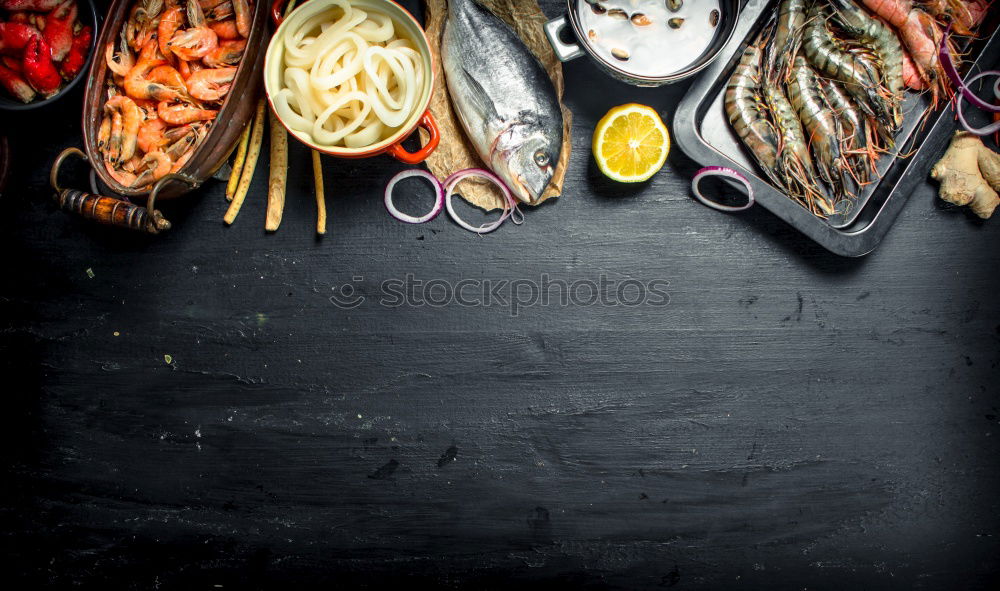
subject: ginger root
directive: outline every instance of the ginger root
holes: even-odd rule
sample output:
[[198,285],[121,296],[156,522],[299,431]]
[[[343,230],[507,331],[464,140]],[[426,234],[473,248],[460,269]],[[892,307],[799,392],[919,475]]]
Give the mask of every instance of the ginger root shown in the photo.
[[989,219],[1000,202],[1000,198],[996,191],[1000,189],[1000,155],[986,147],[978,137],[967,132],[960,131],[955,134],[947,151],[931,170],[931,177],[941,182],[939,193],[940,198],[947,202],[960,206],[969,205],[973,213],[984,219]]

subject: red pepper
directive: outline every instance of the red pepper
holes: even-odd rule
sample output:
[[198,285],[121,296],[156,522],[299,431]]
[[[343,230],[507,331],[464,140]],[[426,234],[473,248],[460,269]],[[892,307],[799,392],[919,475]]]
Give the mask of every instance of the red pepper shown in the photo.
[[73,39],[72,46],[65,59],[60,66],[61,73],[66,80],[70,80],[74,78],[83,66],[86,61],[87,55],[90,48],[92,32],[90,26],[85,26],[80,31]]
[[11,22],[0,22],[0,54],[19,56],[32,38],[42,35],[35,27],[26,24]]
[[6,91],[19,100],[25,103],[31,102],[35,96],[35,92],[20,74],[0,64],[0,83]]
[[62,61],[70,50],[73,40],[73,29],[77,14],[76,0],[66,0],[46,15],[43,35],[50,48],[53,60],[57,62]]
[[27,80],[35,90],[44,95],[48,96],[53,94],[59,90],[62,80],[52,61],[50,50],[47,43],[40,37],[35,37],[29,42],[24,55],[24,73]]

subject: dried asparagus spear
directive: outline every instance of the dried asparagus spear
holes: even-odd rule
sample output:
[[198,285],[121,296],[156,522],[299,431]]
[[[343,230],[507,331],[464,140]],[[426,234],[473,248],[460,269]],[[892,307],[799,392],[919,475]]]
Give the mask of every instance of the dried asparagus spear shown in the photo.
[[288,164],[288,140],[286,131],[275,115],[271,112],[269,116],[270,128],[270,168],[268,198],[265,226],[266,231],[272,232],[277,230],[281,222],[285,200]]
[[255,116],[252,123],[253,127],[248,150],[236,193],[224,217],[225,224],[232,224],[238,214],[245,199],[254,174],[261,147],[263,136],[265,111],[265,101],[262,97],[257,105]]
[[326,231],[326,220],[327,216],[324,191],[323,176],[320,153],[314,149],[312,152],[312,158],[317,208],[317,223],[316,230],[317,234],[324,235]]
[[[265,221],[265,230],[269,232],[277,231],[282,219],[287,186],[288,152],[288,142],[287,133],[274,113],[270,111],[269,115],[270,137],[270,152],[268,194],[268,198]],[[294,9],[296,2],[291,0],[286,7],[283,15],[286,19]]]
[[237,188],[246,157],[252,125],[252,123],[248,123],[245,127],[241,135],[237,149],[235,158],[232,164],[232,171],[229,178],[226,191],[226,198],[228,202],[232,200]]

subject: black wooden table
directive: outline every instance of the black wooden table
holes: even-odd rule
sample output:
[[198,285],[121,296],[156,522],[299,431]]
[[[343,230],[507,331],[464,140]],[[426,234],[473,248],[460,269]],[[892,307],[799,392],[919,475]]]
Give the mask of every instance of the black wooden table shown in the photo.
[[[762,210],[729,216],[709,211],[688,197],[692,164],[677,151],[651,183],[627,188],[604,180],[588,155],[594,122],[612,105],[637,100],[669,112],[685,89],[637,90],[609,80],[583,60],[566,65],[567,101],[574,113],[574,154],[563,197],[486,237],[471,235],[442,216],[423,227],[398,224],[384,212],[380,190],[403,166],[388,158],[325,162],[331,212],[329,234],[316,240],[307,151],[293,144],[289,201],[280,232],[264,234],[264,177],[260,173],[237,223],[225,228],[223,186],[215,182],[165,210],[175,227],[157,239],[110,232],[57,213],[44,177],[57,151],[78,143],[80,92],[43,112],[1,119],[15,149],[14,178],[3,199],[0,357],[4,376],[0,537],[4,579],[26,586],[125,588],[298,588],[427,583],[445,587],[636,587],[801,589],[997,587],[1000,562],[1000,445],[998,220],[980,224],[959,210],[941,208],[930,182],[919,187],[882,246],[868,258],[847,261],[828,254]],[[524,304],[545,282],[550,298]],[[555,16],[562,4],[549,0],[545,12]]]

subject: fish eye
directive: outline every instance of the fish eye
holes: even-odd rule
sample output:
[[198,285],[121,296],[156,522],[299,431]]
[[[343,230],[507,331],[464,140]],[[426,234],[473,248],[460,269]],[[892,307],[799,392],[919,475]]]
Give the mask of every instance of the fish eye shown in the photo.
[[534,152],[534,162],[540,167],[544,167],[550,164],[550,159],[547,153],[541,150]]

